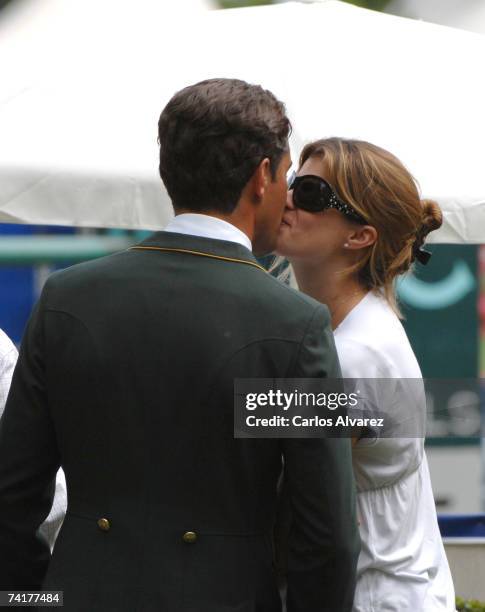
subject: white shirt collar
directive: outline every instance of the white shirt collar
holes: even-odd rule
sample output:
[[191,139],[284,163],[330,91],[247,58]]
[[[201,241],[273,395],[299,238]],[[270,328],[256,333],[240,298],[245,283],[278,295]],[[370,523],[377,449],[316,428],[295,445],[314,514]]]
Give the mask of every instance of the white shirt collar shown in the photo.
[[183,213],[173,218],[165,228],[165,231],[191,235],[208,238],[229,241],[238,243],[252,251],[252,245],[248,236],[239,229],[230,223],[215,217],[209,215],[192,213]]

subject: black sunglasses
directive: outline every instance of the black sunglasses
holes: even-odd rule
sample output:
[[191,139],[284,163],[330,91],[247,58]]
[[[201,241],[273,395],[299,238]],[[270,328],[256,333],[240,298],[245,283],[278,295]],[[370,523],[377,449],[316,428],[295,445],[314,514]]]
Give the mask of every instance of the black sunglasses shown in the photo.
[[319,176],[311,175],[296,176],[294,171],[288,181],[288,190],[293,190],[293,202],[295,206],[305,211],[314,213],[323,211],[327,209],[334,208],[346,216],[355,221],[362,224],[366,224],[366,220],[351,206],[340,200],[329,183]]

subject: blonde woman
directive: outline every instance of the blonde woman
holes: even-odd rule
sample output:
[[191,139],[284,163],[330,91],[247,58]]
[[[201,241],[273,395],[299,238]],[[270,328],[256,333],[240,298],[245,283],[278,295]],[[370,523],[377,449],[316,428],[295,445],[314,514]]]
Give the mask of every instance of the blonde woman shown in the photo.
[[[422,247],[427,234],[442,225],[440,207],[430,200],[421,200],[414,180],[397,158],[379,147],[360,141],[331,138],[306,145],[301,155],[298,173],[290,183],[287,204],[279,234],[277,252],[289,259],[300,290],[329,306],[343,376],[347,378],[366,378],[421,379],[421,371],[401,323],[394,289],[396,278],[410,269],[415,260],[426,263],[430,256]],[[435,612],[455,610],[453,583],[439,532],[423,438],[387,438],[363,439],[355,441],[353,451],[354,472],[358,491],[358,506],[362,547],[353,612]],[[424,417],[424,401],[420,407]]]

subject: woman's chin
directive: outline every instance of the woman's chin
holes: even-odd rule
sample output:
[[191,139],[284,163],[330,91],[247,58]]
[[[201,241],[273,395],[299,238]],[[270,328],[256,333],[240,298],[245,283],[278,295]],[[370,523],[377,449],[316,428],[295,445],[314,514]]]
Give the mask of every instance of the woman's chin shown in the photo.
[[290,241],[290,237],[289,232],[290,226],[284,223],[280,225],[279,231],[277,236],[276,247],[275,252],[279,255],[286,255],[287,251]]
[[288,254],[287,245],[287,241],[279,234],[276,243],[275,251],[274,252],[278,255],[282,256],[286,256]]

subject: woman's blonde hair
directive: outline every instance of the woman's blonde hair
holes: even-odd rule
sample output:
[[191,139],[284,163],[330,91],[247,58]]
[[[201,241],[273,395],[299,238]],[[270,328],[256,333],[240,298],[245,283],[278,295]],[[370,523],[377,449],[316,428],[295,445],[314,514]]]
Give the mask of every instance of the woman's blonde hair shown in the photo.
[[378,232],[377,241],[366,249],[363,258],[345,272],[356,274],[363,285],[372,291],[382,291],[393,309],[400,315],[395,292],[395,278],[408,271],[414,262],[417,250],[422,246],[428,233],[440,227],[442,223],[442,214],[439,205],[431,200],[421,200],[415,179],[395,156],[380,147],[364,141],[335,138],[317,140],[305,146],[299,160],[300,167],[310,158],[320,158],[324,164],[325,177],[341,199],[352,206]]

